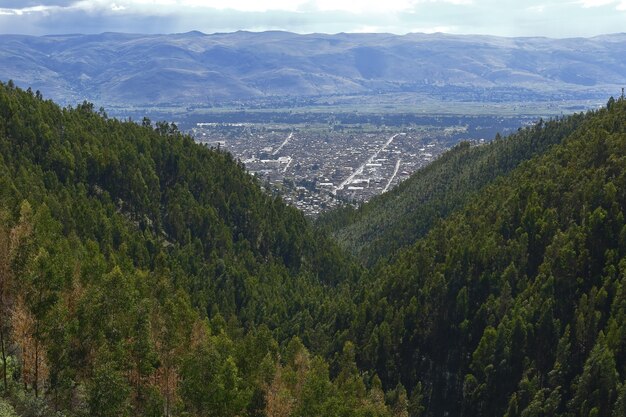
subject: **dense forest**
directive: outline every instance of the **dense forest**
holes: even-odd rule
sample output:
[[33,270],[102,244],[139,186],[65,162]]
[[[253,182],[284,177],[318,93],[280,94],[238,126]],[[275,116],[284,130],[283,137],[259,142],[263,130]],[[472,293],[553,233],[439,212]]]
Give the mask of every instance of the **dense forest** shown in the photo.
[[102,416],[151,415],[235,416],[240,415],[330,415],[329,408],[344,415],[388,415],[391,409],[385,403],[379,378],[362,379],[356,370],[354,346],[338,346],[333,375],[321,353],[332,346],[327,329],[314,321],[326,307],[326,294],[344,291],[339,281],[355,281],[360,272],[329,240],[313,231],[301,213],[263,192],[256,181],[227,153],[201,147],[168,123],[118,121],[86,102],[74,108],[60,108],[37,92],[21,91],[10,83],[0,86],[0,303],[1,389],[21,415],[49,414]]
[[[366,230],[378,210],[407,210],[402,205],[415,204],[409,213],[416,221],[407,224],[404,216],[394,217],[382,228],[382,251],[372,253],[378,260],[355,290],[348,338],[361,347],[356,358],[361,369],[375,370],[386,387],[401,382],[428,416],[624,416],[626,412],[626,322],[625,311],[626,277],[626,101],[610,99],[604,109],[555,121],[543,122],[486,146],[472,148],[463,143],[397,189],[355,212],[332,213],[326,220],[342,233],[341,225],[352,231]],[[358,249],[359,239],[349,243]],[[398,250],[393,239],[401,240]]]
[[[356,211],[345,210],[327,215],[316,229],[297,211],[267,193],[228,153],[196,144],[171,124],[115,120],[88,103],[62,109],[36,92],[19,90],[11,82],[0,86],[0,415],[119,416],[501,416],[624,417],[626,408],[626,101],[611,99],[604,109],[535,125],[485,146],[460,145],[399,187]],[[328,237],[328,231],[336,232],[338,244]],[[358,263],[342,247],[357,255]],[[385,223],[378,214],[390,214]]]
[[576,114],[560,120],[541,121],[531,128],[520,129],[505,140],[498,134],[493,141],[485,145],[473,146],[468,142],[462,142],[433,162],[387,193],[378,196],[356,209],[350,205],[325,213],[317,220],[318,226],[332,233],[340,244],[368,265],[391,256],[399,249],[414,242],[428,232],[434,224],[465,204],[494,179],[510,172],[522,162],[543,153],[551,146],[560,142],[575,130],[584,119],[583,114]]

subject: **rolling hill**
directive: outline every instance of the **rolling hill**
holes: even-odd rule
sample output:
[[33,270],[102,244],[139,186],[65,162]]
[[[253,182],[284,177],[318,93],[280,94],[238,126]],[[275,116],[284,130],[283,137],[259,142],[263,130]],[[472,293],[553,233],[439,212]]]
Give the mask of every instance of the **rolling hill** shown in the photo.
[[242,32],[206,35],[198,32],[180,34],[152,35],[105,33],[97,35],[33,36],[0,35],[0,80],[13,79],[17,85],[40,90],[57,101],[70,104],[85,99],[101,105],[141,105],[160,103],[209,104],[283,96],[365,95],[400,92],[436,92],[444,96],[461,88],[465,97],[475,96],[477,101],[511,100],[516,97],[571,98],[605,97],[618,91],[626,82],[626,35],[618,34],[585,39],[509,38],[436,34],[410,34],[402,36],[387,34],[319,34],[301,35],[285,32]]

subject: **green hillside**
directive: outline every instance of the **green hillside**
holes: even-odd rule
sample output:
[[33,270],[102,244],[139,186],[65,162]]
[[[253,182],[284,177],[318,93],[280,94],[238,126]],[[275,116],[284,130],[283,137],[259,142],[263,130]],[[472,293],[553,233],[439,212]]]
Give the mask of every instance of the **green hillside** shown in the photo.
[[[624,417],[626,407],[626,100],[610,100],[606,109],[539,124],[485,146],[460,145],[398,189],[352,213],[333,213],[325,219],[326,228],[345,226],[342,244],[378,262],[367,270],[359,266],[321,231],[315,231],[301,214],[265,192],[228,153],[199,146],[168,123],[116,121],[87,103],[65,110],[35,93],[19,90],[10,83],[0,85],[0,349],[0,414],[31,416],[242,416],[532,417]],[[379,237],[353,228],[380,210],[389,218]]]
[[[436,222],[424,237],[401,250],[394,261],[373,268],[354,297],[353,319],[345,336],[361,347],[356,357],[360,367],[376,371],[386,387],[401,382],[421,404],[427,416],[624,416],[626,400],[626,232],[626,100],[609,101],[610,108],[537,127],[524,135],[541,137],[545,132],[566,130],[577,124],[571,133],[543,154],[519,165],[509,174],[494,180],[443,221]],[[462,152],[462,147],[445,156],[441,162]],[[520,140],[520,135],[507,140]]]
[[319,353],[329,346],[327,330],[312,318],[320,316],[329,293],[336,294],[360,273],[329,240],[310,229],[302,214],[263,192],[255,180],[227,153],[202,147],[167,123],[158,123],[154,129],[146,119],[142,125],[108,118],[102,109],[96,112],[89,103],[63,109],[35,93],[18,90],[11,84],[0,84],[0,341],[1,353],[0,388],[20,415],[49,415],[54,409],[67,416],[185,415],[200,416],[270,415],[275,409],[298,410],[343,410],[343,415],[387,415],[379,382],[358,378],[350,345],[331,380],[326,360],[309,352],[305,345]]
[[542,153],[574,131],[585,118],[580,114],[561,120],[541,121],[534,126],[521,129],[504,140],[499,136],[492,142],[479,146],[472,146],[467,142],[461,143],[387,193],[380,195],[356,209],[350,206],[324,214],[317,222],[320,227],[332,232],[340,244],[370,266],[380,259],[390,257],[400,248],[414,242],[427,233],[434,224],[465,204],[488,184],[500,176],[507,174],[522,162]]

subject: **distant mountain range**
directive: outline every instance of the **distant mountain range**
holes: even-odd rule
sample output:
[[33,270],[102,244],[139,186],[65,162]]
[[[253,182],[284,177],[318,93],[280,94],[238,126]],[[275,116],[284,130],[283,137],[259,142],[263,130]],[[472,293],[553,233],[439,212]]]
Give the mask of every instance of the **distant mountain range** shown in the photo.
[[107,33],[95,35],[42,36],[0,35],[0,80],[13,79],[17,85],[41,90],[46,96],[66,103],[86,99],[99,104],[153,104],[157,103],[202,104],[257,99],[278,96],[304,96],[369,94],[428,91],[432,89],[461,88],[470,91],[536,91],[573,94],[582,96],[616,94],[626,83],[626,33],[589,38],[561,39],[537,38],[507,38],[487,36],[432,34],[410,34],[402,36],[387,34],[319,34],[301,35],[285,32],[243,32],[207,35],[196,31],[183,34],[153,35]]

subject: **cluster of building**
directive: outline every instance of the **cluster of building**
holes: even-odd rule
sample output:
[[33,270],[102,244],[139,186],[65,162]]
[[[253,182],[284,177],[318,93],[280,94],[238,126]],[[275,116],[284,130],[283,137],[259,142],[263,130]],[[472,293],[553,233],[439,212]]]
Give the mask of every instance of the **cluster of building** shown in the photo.
[[265,187],[281,194],[286,202],[313,216],[342,204],[363,202],[390,189],[430,162],[447,148],[437,136],[444,134],[441,129],[427,128],[399,129],[381,128],[364,129],[358,128],[337,130],[330,127],[299,127],[291,126],[198,124],[192,132],[197,141],[227,150],[244,163],[247,170],[260,177]]

